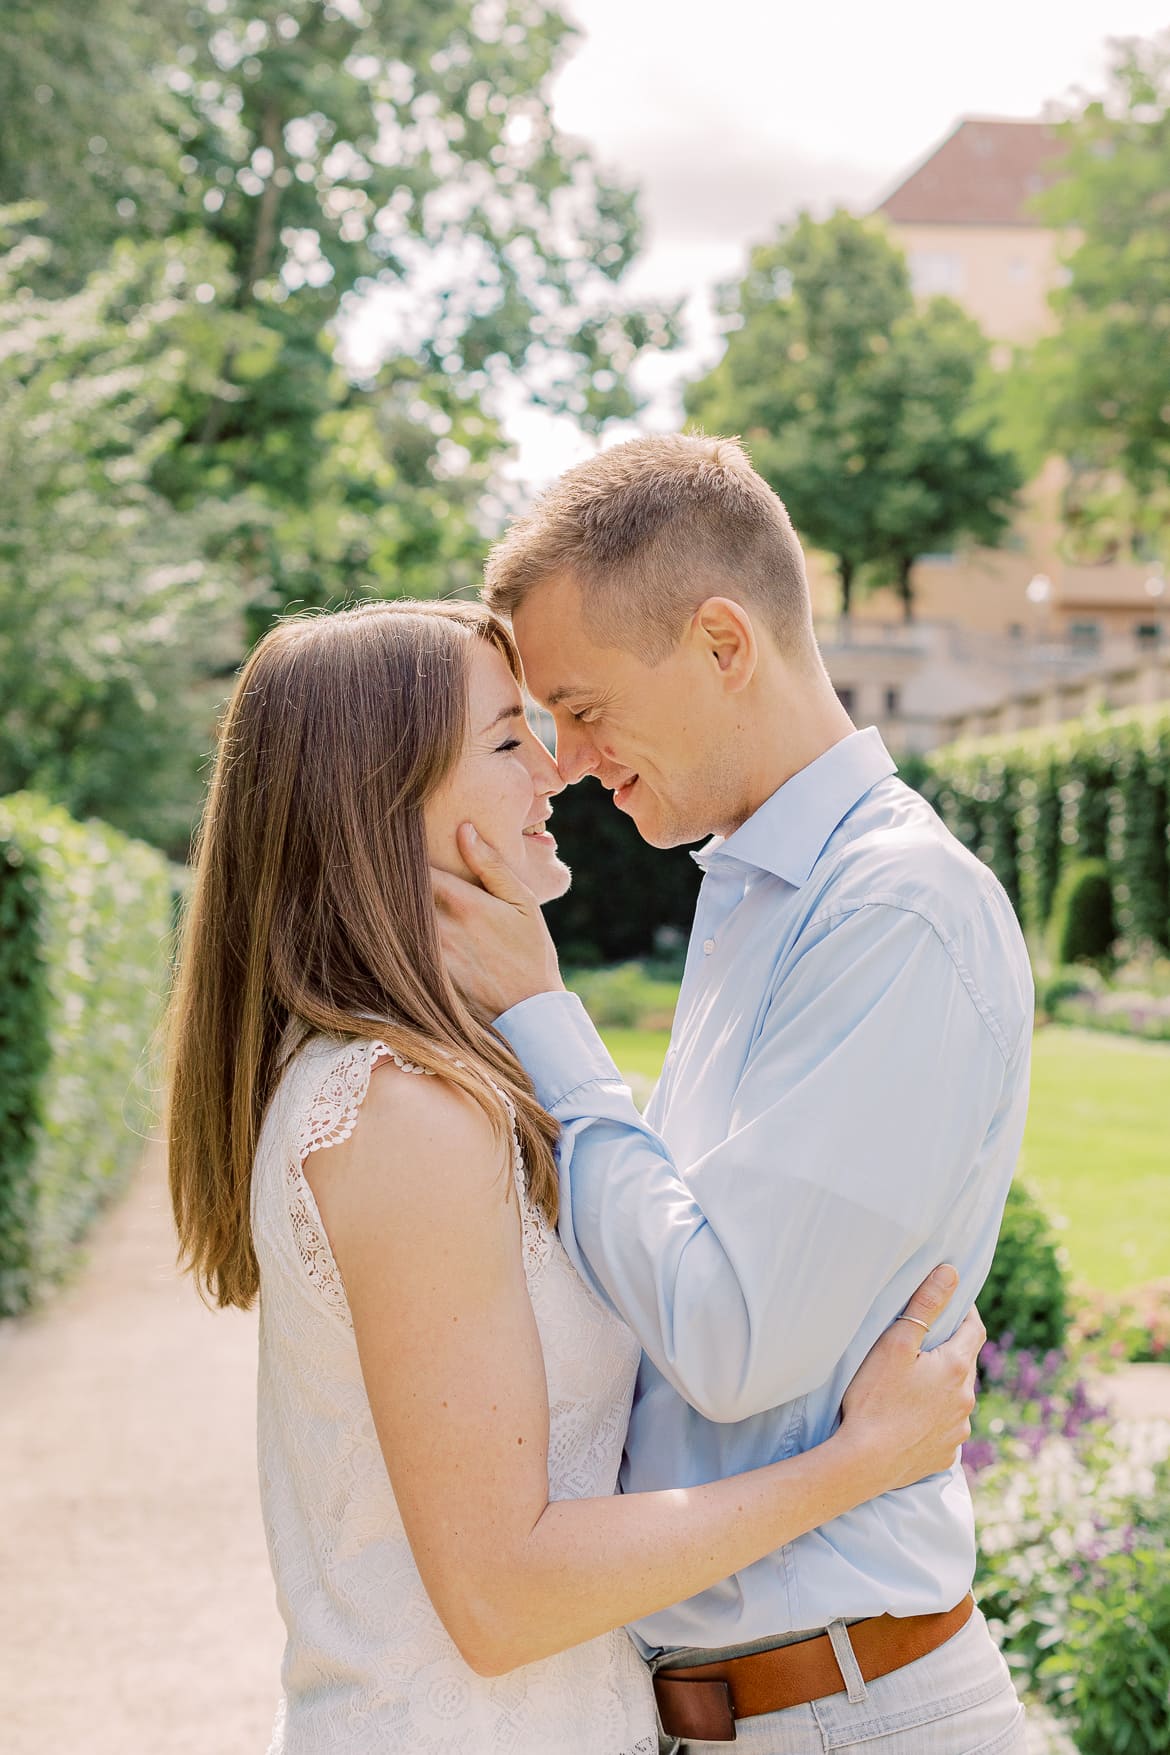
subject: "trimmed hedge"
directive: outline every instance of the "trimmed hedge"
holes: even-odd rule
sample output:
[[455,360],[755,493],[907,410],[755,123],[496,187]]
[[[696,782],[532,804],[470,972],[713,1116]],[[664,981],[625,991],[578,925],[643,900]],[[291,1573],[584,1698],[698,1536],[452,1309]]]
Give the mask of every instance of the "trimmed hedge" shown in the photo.
[[35,795],[19,794],[0,800],[0,1314],[24,1310],[68,1265],[72,1248],[97,1210],[140,1156],[145,1107],[131,1102],[143,1051],[154,1029],[167,974],[171,927],[171,886],[166,861],[153,850],[97,823],[81,824]]
[[1086,859],[1108,861],[1118,933],[1133,946],[1144,943],[1170,950],[1170,707],[1159,706],[1000,737],[960,743],[902,762],[903,779],[924,793],[959,839],[997,872],[1030,935],[1040,936],[1048,926],[1060,877],[1070,864]]
[[1055,895],[1049,927],[1051,960],[1055,966],[1106,962],[1117,936],[1110,869],[1106,859],[1076,861],[1064,871]]

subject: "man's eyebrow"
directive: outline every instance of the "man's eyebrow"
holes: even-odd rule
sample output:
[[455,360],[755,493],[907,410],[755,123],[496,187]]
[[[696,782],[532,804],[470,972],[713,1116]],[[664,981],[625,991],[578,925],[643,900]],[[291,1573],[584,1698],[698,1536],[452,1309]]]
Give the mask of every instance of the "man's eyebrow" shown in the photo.
[[545,703],[549,710],[571,697],[579,697],[586,692],[581,685],[570,684],[558,688],[551,691],[546,698]]
[[480,735],[487,736],[500,724],[508,719],[520,718],[524,716],[524,709],[522,705],[517,703],[508,706],[502,709]]

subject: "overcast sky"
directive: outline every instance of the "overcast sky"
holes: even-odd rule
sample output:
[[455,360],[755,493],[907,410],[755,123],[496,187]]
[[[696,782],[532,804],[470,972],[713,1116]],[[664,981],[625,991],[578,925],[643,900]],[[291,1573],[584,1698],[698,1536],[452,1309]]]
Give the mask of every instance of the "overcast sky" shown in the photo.
[[[1034,118],[1079,90],[1100,89],[1109,37],[1148,36],[1170,25],[1170,0],[984,0],[963,8],[935,0],[657,0],[566,0],[582,37],[553,89],[557,124],[588,142],[604,165],[640,187],[647,248],[626,284],[636,292],[688,299],[690,345],[684,354],[658,360],[644,379],[655,394],[645,424],[669,428],[679,417],[677,386],[682,376],[719,351],[709,305],[713,285],[738,273],[750,245],[803,206],[825,213],[838,204],[866,210],[930,151],[961,115]],[[521,449],[514,474],[534,486],[590,451],[571,423],[514,410],[507,422]]]

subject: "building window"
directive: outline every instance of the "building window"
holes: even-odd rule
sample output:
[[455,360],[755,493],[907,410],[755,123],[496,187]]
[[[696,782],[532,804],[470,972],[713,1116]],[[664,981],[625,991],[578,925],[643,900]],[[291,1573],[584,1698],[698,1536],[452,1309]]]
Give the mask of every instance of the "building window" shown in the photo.
[[1009,276],[1015,283],[1022,283],[1030,279],[1031,265],[1026,258],[1017,256],[1012,258],[1009,264]]
[[901,702],[900,691],[898,687],[891,686],[885,689],[885,712],[887,717],[897,717],[901,710]]
[[837,697],[846,712],[852,716],[855,705],[855,692],[852,687],[840,686],[836,688]]
[[1159,621],[1137,623],[1134,628],[1134,634],[1137,644],[1144,648],[1157,647],[1160,643],[1162,635],[1162,626]]
[[1070,643],[1074,649],[1081,651],[1096,651],[1101,644],[1101,631],[1099,623],[1087,621],[1074,621],[1069,624],[1068,633]]
[[964,279],[962,259],[957,253],[940,251],[911,251],[908,260],[913,291],[920,297],[928,297],[940,294],[956,295],[962,290]]

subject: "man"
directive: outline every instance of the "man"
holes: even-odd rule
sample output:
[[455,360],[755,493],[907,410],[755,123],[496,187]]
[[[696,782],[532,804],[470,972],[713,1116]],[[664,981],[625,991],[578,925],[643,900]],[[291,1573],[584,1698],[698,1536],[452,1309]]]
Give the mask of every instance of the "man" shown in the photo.
[[[816,647],[802,553],[782,505],[731,440],[673,436],[623,444],[568,473],[494,549],[486,573],[486,600],[512,620],[532,694],[552,713],[564,779],[595,774],[648,842],[661,848],[714,836],[695,856],[704,873],[666,1067],[643,1120],[577,999],[564,991],[540,910],[487,844],[465,829],[463,856],[484,887],[437,880],[447,950],[462,984],[490,1009],[561,1128],[562,1238],[578,1269],[633,1327],[644,1349],[621,1479],[626,1490],[685,1487],[807,1449],[830,1433],[851,1374],[933,1265],[952,1260],[962,1275],[949,1322],[969,1308],[988,1270],[1024,1124],[1032,1018],[1029,960],[1007,898],[990,872],[958,845],[924,801],[902,785],[876,731],[856,732],[834,692]],[[664,1729],[691,1752],[728,1739],[766,1755],[822,1750],[997,1755],[1023,1748],[1022,1718],[1005,1667],[969,1597],[975,1557],[971,1501],[960,1468],[874,1502],[632,1630],[654,1669]]]

